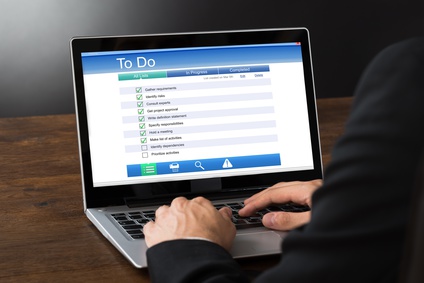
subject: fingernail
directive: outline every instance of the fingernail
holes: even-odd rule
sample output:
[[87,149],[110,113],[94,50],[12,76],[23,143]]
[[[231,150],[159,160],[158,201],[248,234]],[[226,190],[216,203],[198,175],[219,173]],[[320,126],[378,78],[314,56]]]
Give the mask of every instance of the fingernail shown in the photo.
[[264,226],[267,227],[273,227],[275,222],[275,214],[273,213],[268,213],[265,215],[264,216],[262,220]]

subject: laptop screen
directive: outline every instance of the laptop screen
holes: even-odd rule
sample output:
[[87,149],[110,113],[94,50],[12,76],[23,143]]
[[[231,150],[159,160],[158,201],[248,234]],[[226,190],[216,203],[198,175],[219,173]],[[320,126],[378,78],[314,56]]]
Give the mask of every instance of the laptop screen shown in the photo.
[[[78,42],[85,39],[73,39],[74,44],[82,44],[78,57],[73,53],[77,107],[79,118],[79,127],[84,129],[84,134],[80,135],[81,146],[87,157],[82,164],[88,168],[90,183],[93,188],[118,187],[141,184],[276,174],[287,172],[321,171],[319,148],[311,65],[309,54],[309,42],[303,37],[277,37],[285,34],[280,30],[270,30],[264,38],[255,38],[246,31],[214,33],[105,38],[93,48],[93,37],[87,46]],[[232,35],[232,40],[221,39]]]

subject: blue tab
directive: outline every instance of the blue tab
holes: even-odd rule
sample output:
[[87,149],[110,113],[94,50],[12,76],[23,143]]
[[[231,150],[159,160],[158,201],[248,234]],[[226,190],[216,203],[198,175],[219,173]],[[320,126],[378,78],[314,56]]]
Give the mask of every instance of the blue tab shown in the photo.
[[172,71],[168,71],[167,74],[168,77],[174,77],[193,76],[213,75],[219,74],[218,73],[218,69],[216,68],[205,68],[201,69],[189,69]]
[[242,73],[261,72],[269,72],[269,65],[262,65],[260,66],[239,66],[229,67],[219,68],[219,73],[221,74],[238,73]]

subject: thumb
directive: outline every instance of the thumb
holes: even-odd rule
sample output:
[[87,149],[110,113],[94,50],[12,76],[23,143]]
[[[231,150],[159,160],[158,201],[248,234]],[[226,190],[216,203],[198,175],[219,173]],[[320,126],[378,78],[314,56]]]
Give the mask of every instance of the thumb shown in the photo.
[[293,213],[287,212],[271,212],[264,215],[262,221],[264,226],[271,229],[278,230],[290,230],[305,224],[309,222],[310,218],[310,211],[305,212],[297,212]]

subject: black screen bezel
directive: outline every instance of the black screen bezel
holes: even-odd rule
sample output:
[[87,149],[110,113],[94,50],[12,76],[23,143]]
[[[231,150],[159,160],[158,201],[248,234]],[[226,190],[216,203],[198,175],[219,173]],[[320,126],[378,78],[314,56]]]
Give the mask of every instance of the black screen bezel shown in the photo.
[[[137,50],[146,49],[178,48],[254,44],[294,42],[301,42],[308,112],[314,165],[313,170],[261,174],[221,178],[222,190],[232,192],[235,187],[266,187],[282,181],[322,179],[322,165],[318,123],[316,109],[316,104],[309,36],[307,28],[295,28],[293,29],[270,29],[185,33],[144,35],[92,37],[76,37],[71,40],[71,56],[74,78],[74,85],[75,99],[79,136],[80,160],[82,168],[82,178],[86,208],[113,206],[126,204],[128,199],[137,199],[143,204],[159,198],[162,202],[167,202],[178,195],[194,196],[190,188],[190,181],[173,181],[151,184],[137,184],[97,187],[93,187],[91,163],[88,135],[88,127],[84,88],[81,53],[86,52],[94,52],[128,50],[129,48]],[[220,192],[212,192],[208,194],[211,199],[223,194]]]

